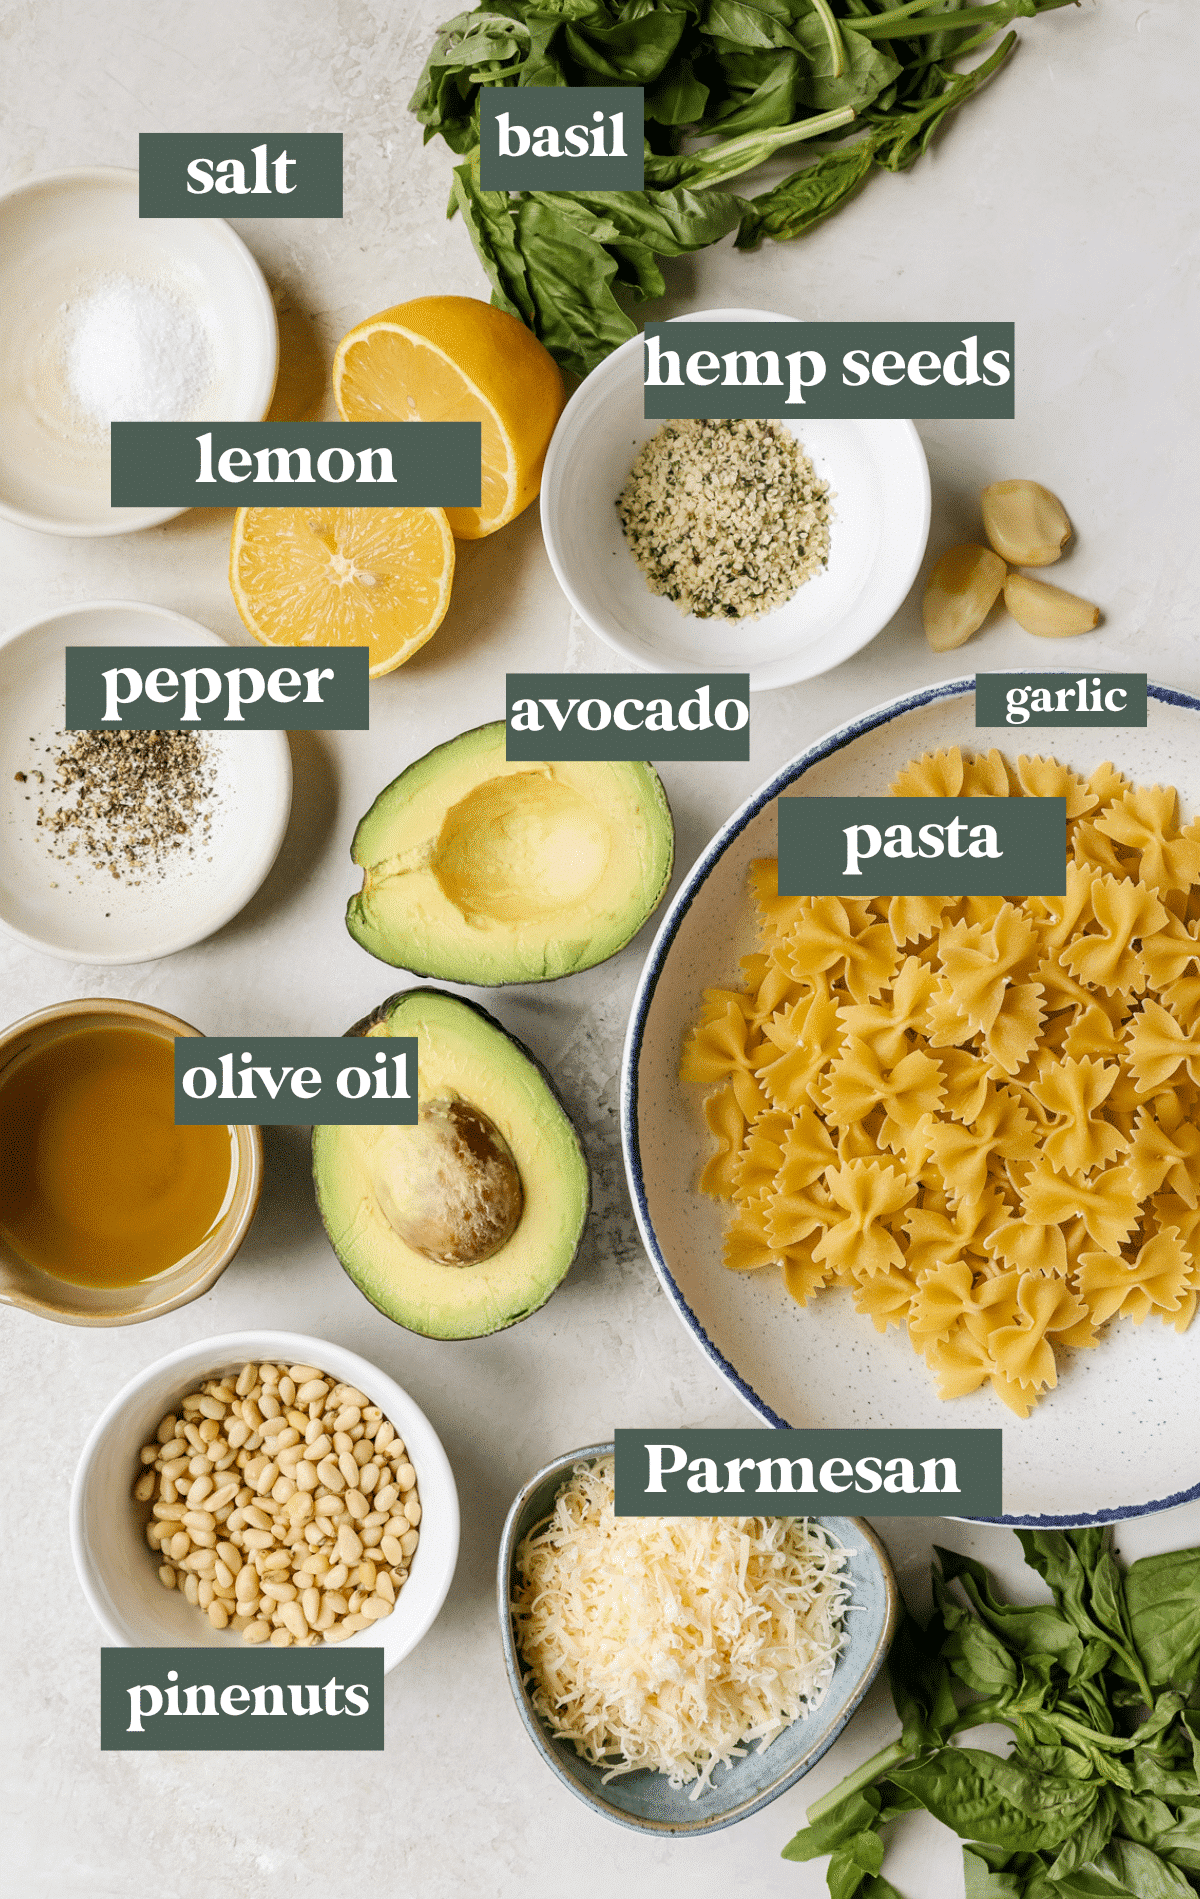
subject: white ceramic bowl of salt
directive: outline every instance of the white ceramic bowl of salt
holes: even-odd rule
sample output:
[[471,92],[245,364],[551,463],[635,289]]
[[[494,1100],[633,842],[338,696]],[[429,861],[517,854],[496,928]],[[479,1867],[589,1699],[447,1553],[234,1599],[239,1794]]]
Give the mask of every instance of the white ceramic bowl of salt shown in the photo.
[[278,331],[270,291],[254,257],[227,223],[218,219],[140,220],[137,172],[112,167],[61,171],[23,183],[0,196],[0,515],[25,527],[82,538],[123,533],[162,523],[185,510],[178,507],[113,508],[110,503],[109,424],[112,420],[259,421],[271,405],[278,363]]

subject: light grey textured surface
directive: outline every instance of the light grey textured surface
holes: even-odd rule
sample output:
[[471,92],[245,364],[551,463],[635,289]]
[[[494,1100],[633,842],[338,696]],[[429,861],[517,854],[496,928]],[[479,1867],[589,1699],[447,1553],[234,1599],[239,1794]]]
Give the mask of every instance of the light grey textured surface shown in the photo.
[[[148,1327],[93,1334],[2,1316],[8,1587],[1,1668],[6,1886],[20,1899],[122,1899],[150,1888],[169,1899],[230,1886],[265,1899],[343,1899],[362,1891],[596,1899],[613,1892],[814,1899],[823,1873],[777,1860],[807,1802],[890,1735],[881,1688],[809,1780],[739,1828],[696,1843],[649,1845],[594,1820],[552,1780],[523,1736],[504,1677],[492,1602],[492,1566],[504,1511],[523,1478],[554,1453],[608,1436],[615,1423],[749,1422],[683,1333],[635,1241],[616,1135],[616,1068],[644,936],[613,963],[557,986],[501,992],[492,1006],[550,1066],[581,1122],[597,1173],[596,1209],[585,1253],[551,1304],[525,1324],[488,1342],[437,1346],[391,1327],[352,1289],[322,1238],[300,1134],[268,1131],[269,1183],[246,1249],[207,1298]],[[1029,473],[1061,493],[1078,531],[1060,582],[1104,603],[1106,624],[1069,656],[1200,688],[1195,566],[1196,296],[1191,77],[1198,30],[1189,12],[1134,0],[1090,0],[1023,26],[1017,59],[906,177],[880,179],[803,244],[684,260],[671,272],[672,308],[751,303],[801,317],[1015,318],[1020,366],[1014,423],[923,425],[935,487],[931,555],[977,533],[976,489],[986,480]],[[463,1495],[463,1555],[447,1607],[426,1642],[388,1681],[388,1751],[379,1757],[99,1755],[97,1631],[70,1572],[65,1520],[70,1474],[86,1430],[120,1382],[177,1343],[257,1322],[327,1334],[375,1359],[413,1393],[443,1436]],[[443,221],[450,161],[403,110],[446,0],[211,0],[204,8],[171,0],[11,0],[0,8],[1,148],[6,182],[70,164],[136,164],[139,130],[344,130],[347,216],[340,222],[241,225],[295,327],[315,337],[326,368],[341,332],[368,313],[422,292],[486,293],[463,229]],[[336,1033],[403,980],[356,948],[342,927],[352,826],[388,778],[426,748],[502,711],[503,670],[605,669],[611,656],[568,616],[529,514],[495,540],[463,547],[448,620],[414,661],[373,688],[371,734],[300,736],[293,826],[276,869],[246,911],[207,945],[127,972],[89,972],[0,944],[4,1019],[71,995],[141,996],[214,1031]],[[228,517],[199,511],[144,535],[86,544],[0,530],[3,628],[83,598],[146,598],[240,638],[226,577]],[[877,642],[829,677],[755,700],[751,763],[663,770],[678,822],[681,870],[743,795],[809,740],[855,711],[954,670],[925,648],[915,595]],[[954,1841],[918,1821],[906,1826],[886,1870],[910,1899],[953,1899],[961,1878]],[[989,667],[1058,664],[1059,654],[1000,621],[961,658]],[[967,1540],[956,1527],[915,1522],[883,1530],[905,1582],[920,1579],[932,1540]],[[1200,1512],[1131,1530],[1161,1547],[1200,1537]],[[968,1538],[985,1558],[1012,1563],[1013,1538],[987,1531]]]

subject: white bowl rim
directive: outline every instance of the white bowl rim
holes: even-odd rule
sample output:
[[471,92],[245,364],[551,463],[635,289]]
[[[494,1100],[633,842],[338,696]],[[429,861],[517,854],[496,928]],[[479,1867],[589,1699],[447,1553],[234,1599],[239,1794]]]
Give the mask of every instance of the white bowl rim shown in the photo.
[[[781,1429],[789,1426],[739,1373],[710,1337],[672,1275],[653,1228],[644,1186],[638,1127],[638,1062],[645,1023],[668,953],[697,892],[720,857],[755,816],[814,765],[875,728],[937,701],[976,693],[975,675],[928,685],[870,708],[830,731],[776,771],[717,831],[681,883],[655,935],[635,991],[622,1058],[620,1085],[621,1139],[627,1182],[641,1239],[656,1273],[681,1322],[727,1384],[765,1424]],[[1097,1512],[1068,1514],[1003,1514],[974,1520],[1010,1526],[1048,1529],[1104,1524],[1152,1514],[1200,1499],[1200,1480],[1187,1489],[1142,1503],[1116,1505]],[[1148,681],[1147,695],[1158,702],[1200,712],[1200,696]]]
[[[574,391],[558,419],[545,458],[540,491],[539,510],[545,548],[558,583],[571,608],[603,642],[641,673],[648,670],[610,630],[600,628],[585,608],[563,562],[554,517],[554,497],[559,493],[559,464],[567,453],[564,442],[592,380],[615,372],[616,365],[641,349],[645,338],[640,330],[601,361]],[[796,679],[773,681],[769,686],[751,677],[751,692],[779,689],[817,677],[854,656],[882,632],[904,602],[918,574],[926,551],[932,511],[932,491],[927,456],[917,427],[911,419],[893,418],[886,425],[904,434],[915,452],[914,471],[921,483],[921,532],[914,540],[914,549],[892,607],[882,624],[844,650],[817,672],[800,674]],[[749,308],[722,308],[710,310],[682,312],[666,321],[673,322],[720,321],[796,322],[801,320],[773,312]],[[700,664],[674,666],[664,657],[661,670],[702,671]]]
[[303,1334],[261,1329],[221,1335],[184,1344],[140,1370],[111,1400],[88,1434],[73,1477],[69,1509],[70,1547],[81,1588],[108,1642],[119,1647],[134,1647],[110,1617],[92,1581],[92,1565],[86,1553],[83,1528],[84,1498],[91,1467],[103,1438],[132,1399],[163,1372],[194,1360],[199,1353],[211,1358],[214,1368],[224,1360],[259,1358],[321,1365],[332,1355],[342,1362],[327,1368],[347,1376],[386,1411],[397,1395],[429,1432],[430,1444],[420,1460],[439,1496],[438,1510],[445,1518],[447,1549],[425,1616],[389,1658],[386,1641],[358,1644],[385,1648],[385,1674],[409,1654],[429,1630],[443,1606],[455,1573],[460,1539],[460,1511],[456,1481],[439,1436],[421,1407],[393,1378],[355,1352],[330,1341]]
[[[115,956],[106,952],[71,950],[25,932],[0,915],[0,932],[32,949],[81,966],[119,967],[157,960],[205,941],[237,916],[264,883],[280,851],[290,821],[293,785],[291,755],[286,730],[260,731],[259,736],[274,739],[275,767],[278,778],[273,822],[264,835],[255,862],[262,867],[248,890],[243,879],[220,907],[206,913],[201,928],[190,924],[183,933],[148,948]],[[173,610],[148,602],[120,600],[88,600],[66,603],[0,636],[0,653],[24,637],[72,617],[98,611],[115,611],[152,617],[188,631],[194,638],[184,644],[241,649],[209,628]]]
[[[165,523],[189,511],[189,505],[127,509],[127,518],[116,521],[78,522],[17,508],[0,494],[0,517],[24,528],[69,538],[90,539],[135,532]],[[259,387],[265,390],[261,416],[247,419],[264,419],[274,396],[279,366],[278,320],[270,288],[260,265],[243,239],[224,218],[195,220],[208,226],[239,258],[261,304],[269,316],[274,338],[268,376],[266,363]],[[136,168],[107,166],[61,168],[18,181],[0,191],[0,208],[19,196],[51,186],[138,182],[140,174]]]
[[[575,1465],[614,1454],[613,1440],[552,1457],[521,1486],[505,1518],[497,1559],[497,1603],[506,1676],[524,1726],[539,1754],[567,1790],[595,1813],[629,1829],[662,1837],[694,1837],[726,1829],[768,1805],[802,1779],[832,1746],[857,1711],[884,1664],[901,1618],[902,1599],[888,1550],[865,1516],[844,1516],[842,1520],[853,1524],[878,1566],[887,1606],[884,1619],[867,1665],[835,1722],[800,1759],[792,1762],[775,1781],[725,1812],[688,1821],[658,1820],[626,1812],[587,1792],[563,1767],[550,1746],[544,1726],[530,1707],[524,1688],[509,1606],[516,1526],[530,1496],[551,1477],[566,1479]],[[812,1515],[812,1522],[829,1522],[829,1516]]]

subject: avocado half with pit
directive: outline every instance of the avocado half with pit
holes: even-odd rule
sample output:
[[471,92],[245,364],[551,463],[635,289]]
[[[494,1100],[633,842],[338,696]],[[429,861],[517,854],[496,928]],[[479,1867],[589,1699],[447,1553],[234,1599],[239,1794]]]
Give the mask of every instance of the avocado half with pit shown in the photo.
[[313,1128],[313,1169],[318,1205],[334,1250],[353,1282],[386,1316],[412,1331],[443,1340],[487,1335],[523,1319],[544,1304],[564,1277],[578,1250],[590,1206],[590,1175],[579,1138],[549,1079],[535,1058],[486,1011],[446,991],[422,986],[394,995],[348,1033],[373,1037],[416,1037],[419,1117],[415,1125],[326,1125]]
[[627,944],[665,894],[674,856],[674,828],[663,786],[652,765],[639,762],[507,763],[505,724],[501,721],[462,734],[416,761],[381,793],[356,830],[351,857],[363,870],[363,887],[347,906],[346,923],[355,940],[379,959],[419,974],[480,986],[558,978],[599,964]]

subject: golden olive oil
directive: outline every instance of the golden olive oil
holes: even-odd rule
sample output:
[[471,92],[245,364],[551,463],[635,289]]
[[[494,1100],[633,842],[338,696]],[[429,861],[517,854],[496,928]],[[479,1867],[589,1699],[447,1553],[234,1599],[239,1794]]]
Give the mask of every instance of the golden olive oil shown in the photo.
[[0,1234],[22,1259],[52,1276],[76,1285],[111,1288],[134,1285],[164,1272],[198,1247],[221,1213],[236,1163],[230,1127],[174,1126],[173,1041],[140,1028],[99,1026],[70,1032],[18,1060],[0,1078]]

